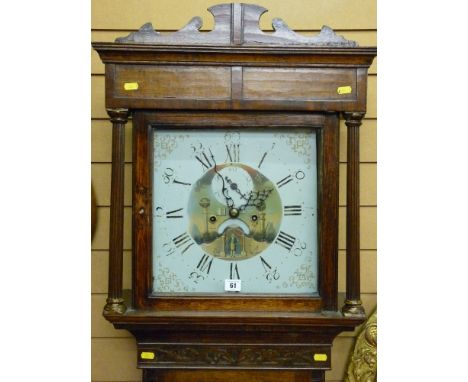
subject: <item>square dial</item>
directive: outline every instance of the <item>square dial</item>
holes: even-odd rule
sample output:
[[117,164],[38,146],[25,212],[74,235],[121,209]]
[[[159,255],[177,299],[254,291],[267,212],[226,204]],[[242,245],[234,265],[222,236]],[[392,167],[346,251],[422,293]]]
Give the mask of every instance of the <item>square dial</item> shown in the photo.
[[317,294],[317,150],[315,129],[269,129],[186,129],[154,129],[153,141],[153,293],[202,294],[233,294],[225,289],[225,280],[241,280],[241,294]]

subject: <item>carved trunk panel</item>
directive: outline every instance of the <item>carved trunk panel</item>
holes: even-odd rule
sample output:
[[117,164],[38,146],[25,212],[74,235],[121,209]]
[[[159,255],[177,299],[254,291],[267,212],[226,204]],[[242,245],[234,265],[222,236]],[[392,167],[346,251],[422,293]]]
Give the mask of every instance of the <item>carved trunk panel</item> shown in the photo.
[[180,344],[141,344],[139,348],[139,358],[138,363],[139,367],[164,368],[204,368],[208,367],[223,368],[239,368],[243,369],[260,368],[307,369],[330,369],[330,347],[325,345],[319,346],[310,345],[306,346],[276,345],[224,345]]

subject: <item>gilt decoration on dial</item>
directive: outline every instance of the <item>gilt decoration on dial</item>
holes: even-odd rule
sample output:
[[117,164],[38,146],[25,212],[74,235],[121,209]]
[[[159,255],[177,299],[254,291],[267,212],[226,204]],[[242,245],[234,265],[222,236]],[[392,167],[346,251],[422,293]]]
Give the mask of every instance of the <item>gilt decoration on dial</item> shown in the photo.
[[[153,143],[153,293],[224,293],[224,280],[229,279],[242,280],[242,293],[312,294],[317,292],[317,180],[315,131],[311,129],[245,129],[233,130],[217,129],[203,130],[155,129]],[[298,271],[308,269],[306,276]]]

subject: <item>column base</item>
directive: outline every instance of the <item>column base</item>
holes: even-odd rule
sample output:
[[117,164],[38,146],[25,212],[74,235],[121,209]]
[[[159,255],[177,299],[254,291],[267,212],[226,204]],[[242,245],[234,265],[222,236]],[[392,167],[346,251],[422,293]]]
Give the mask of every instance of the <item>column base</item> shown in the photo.
[[345,317],[352,317],[365,318],[366,316],[365,311],[362,305],[362,301],[360,300],[345,300],[345,304],[342,308],[342,312]]
[[103,311],[103,315],[124,314],[127,308],[124,302],[123,298],[107,298],[106,303],[106,304]]

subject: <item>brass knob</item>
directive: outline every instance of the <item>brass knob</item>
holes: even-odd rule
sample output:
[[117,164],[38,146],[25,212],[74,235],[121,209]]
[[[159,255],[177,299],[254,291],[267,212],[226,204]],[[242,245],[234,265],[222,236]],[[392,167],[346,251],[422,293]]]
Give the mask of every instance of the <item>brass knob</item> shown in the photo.
[[230,217],[233,218],[237,218],[239,215],[239,210],[235,208],[231,208],[229,212]]

